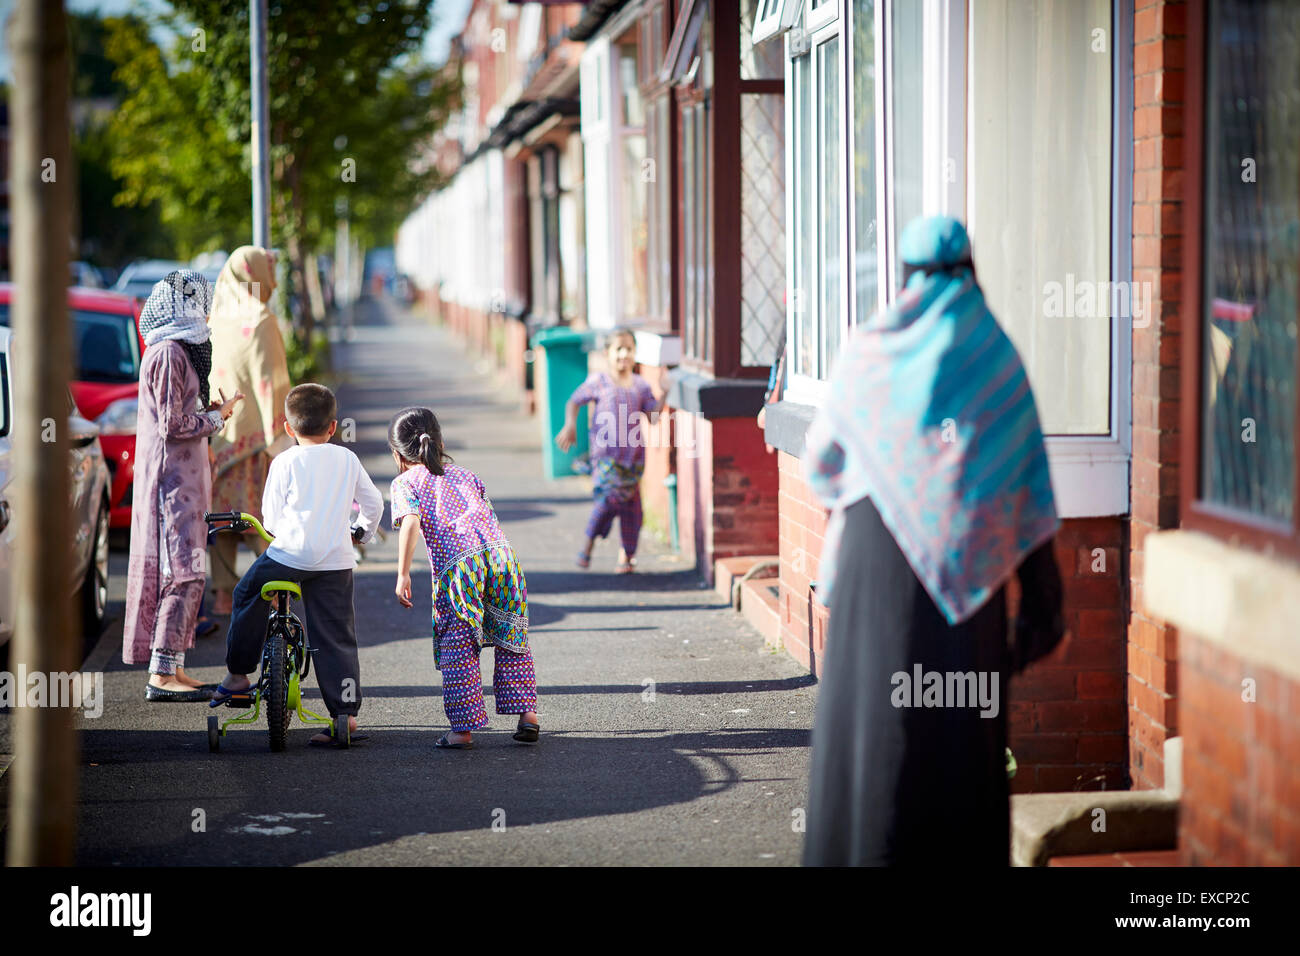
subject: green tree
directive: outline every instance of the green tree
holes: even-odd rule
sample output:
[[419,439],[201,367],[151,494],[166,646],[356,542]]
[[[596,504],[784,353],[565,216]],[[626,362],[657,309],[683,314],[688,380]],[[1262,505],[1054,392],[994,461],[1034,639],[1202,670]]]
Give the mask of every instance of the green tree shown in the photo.
[[[354,234],[364,245],[385,242],[415,203],[437,184],[437,173],[421,152],[448,115],[459,92],[456,79],[422,61],[419,55],[430,23],[432,0],[300,0],[269,5],[268,60],[272,185],[272,241],[289,253],[295,289],[306,290],[308,263],[332,245],[337,200],[346,199]],[[110,29],[109,51],[127,95],[113,121],[114,137],[122,146],[113,168],[126,184],[120,200],[131,203],[159,201],[164,222],[174,230],[186,252],[241,243],[251,230],[249,56],[248,3],[228,0],[176,0],[164,23],[175,37],[165,56],[138,27],[116,20]],[[300,295],[301,330],[309,338],[313,316]]]
[[109,131],[109,114],[126,91],[113,79],[114,65],[106,50],[107,27],[97,13],[68,13],[70,41],[74,122],[72,141],[76,170],[77,201],[74,220],[78,226],[80,257],[101,265],[120,267],[133,258],[143,256],[166,258],[174,254],[174,242],[160,219],[158,203],[123,208],[113,202],[124,186],[112,173],[113,143]]

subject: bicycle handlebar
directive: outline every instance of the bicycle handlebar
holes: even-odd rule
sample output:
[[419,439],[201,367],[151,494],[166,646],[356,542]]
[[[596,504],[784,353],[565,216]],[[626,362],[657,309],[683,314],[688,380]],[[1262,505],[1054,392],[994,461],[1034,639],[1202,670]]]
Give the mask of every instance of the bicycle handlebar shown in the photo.
[[215,534],[225,531],[233,531],[242,532],[251,529],[256,530],[261,537],[268,542],[273,542],[273,535],[267,532],[255,516],[246,513],[229,512],[215,513],[209,512],[204,514],[204,521],[210,525],[216,522],[224,522],[223,526],[211,528],[208,533],[209,541]]
[[[241,533],[251,528],[257,531],[267,542],[272,542],[274,538],[253,515],[240,512],[226,512],[218,513],[208,512],[204,514],[204,521],[210,525],[214,523],[224,523],[218,527],[210,528],[208,535],[210,542],[214,534],[228,531]],[[351,539],[358,544],[365,535],[364,529],[354,525],[350,530]]]

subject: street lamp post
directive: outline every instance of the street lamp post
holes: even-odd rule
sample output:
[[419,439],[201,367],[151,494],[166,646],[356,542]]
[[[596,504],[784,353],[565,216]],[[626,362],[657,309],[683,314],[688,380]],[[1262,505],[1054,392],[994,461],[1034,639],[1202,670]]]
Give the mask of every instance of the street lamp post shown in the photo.
[[253,245],[271,249],[269,204],[270,184],[269,155],[269,124],[266,32],[267,33],[267,0],[250,0],[251,94],[252,199]]

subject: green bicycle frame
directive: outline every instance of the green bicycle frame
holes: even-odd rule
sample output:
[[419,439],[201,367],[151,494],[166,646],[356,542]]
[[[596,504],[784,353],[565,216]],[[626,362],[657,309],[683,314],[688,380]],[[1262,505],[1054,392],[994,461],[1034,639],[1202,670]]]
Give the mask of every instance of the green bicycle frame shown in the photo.
[[[290,654],[290,672],[288,676],[288,706],[303,724],[321,724],[332,728],[333,722],[330,718],[319,715],[303,706],[300,683],[301,679],[296,655]],[[220,724],[218,732],[223,738],[231,724],[253,724],[259,720],[262,700],[261,680],[260,678],[254,694],[252,708],[244,713],[228,719]],[[274,627],[284,627],[287,639],[289,621],[293,616],[289,606],[291,595],[284,591],[275,591],[275,612],[268,628],[268,637]],[[249,524],[268,542],[274,541],[255,516],[240,512],[240,520]]]

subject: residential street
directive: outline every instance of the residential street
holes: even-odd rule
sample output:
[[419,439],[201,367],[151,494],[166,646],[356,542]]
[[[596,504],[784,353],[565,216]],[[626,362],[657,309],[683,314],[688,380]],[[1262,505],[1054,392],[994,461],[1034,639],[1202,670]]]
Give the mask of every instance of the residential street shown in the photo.
[[[440,416],[451,455],[482,477],[527,574],[543,739],[533,748],[511,741],[514,717],[496,717],[470,752],[436,752],[432,744],[447,726],[431,650],[428,565],[420,546],[415,561],[415,609],[402,610],[393,595],[396,535],[374,544],[355,576],[364,704],[359,719],[371,738],[346,752],[307,746],[313,731],[294,721],[286,753],[271,754],[264,725],[230,732],[217,755],[207,752],[206,705],[145,703],[145,670],[121,665],[120,621],[125,554],[114,554],[114,622],[86,666],[106,672],[104,716],[83,722],[79,863],[84,865],[297,864],[430,865],[457,864],[797,864],[803,835],[794,828],[805,802],[816,685],[784,652],[775,652],[663,545],[644,536],[639,575],[623,578],[612,574],[617,543],[602,541],[586,573],[573,564],[590,500],[586,479],[542,480],[537,423],[521,414],[512,396],[501,396],[450,335],[389,304],[364,304],[352,340],[334,346],[341,423],[355,419],[355,449],[386,498],[395,470],[384,439],[387,421],[404,404],[429,404]],[[224,631],[191,650],[186,669],[209,682],[223,675]],[[321,705],[312,675],[305,706]],[[484,652],[483,671],[490,682],[491,651]]]

